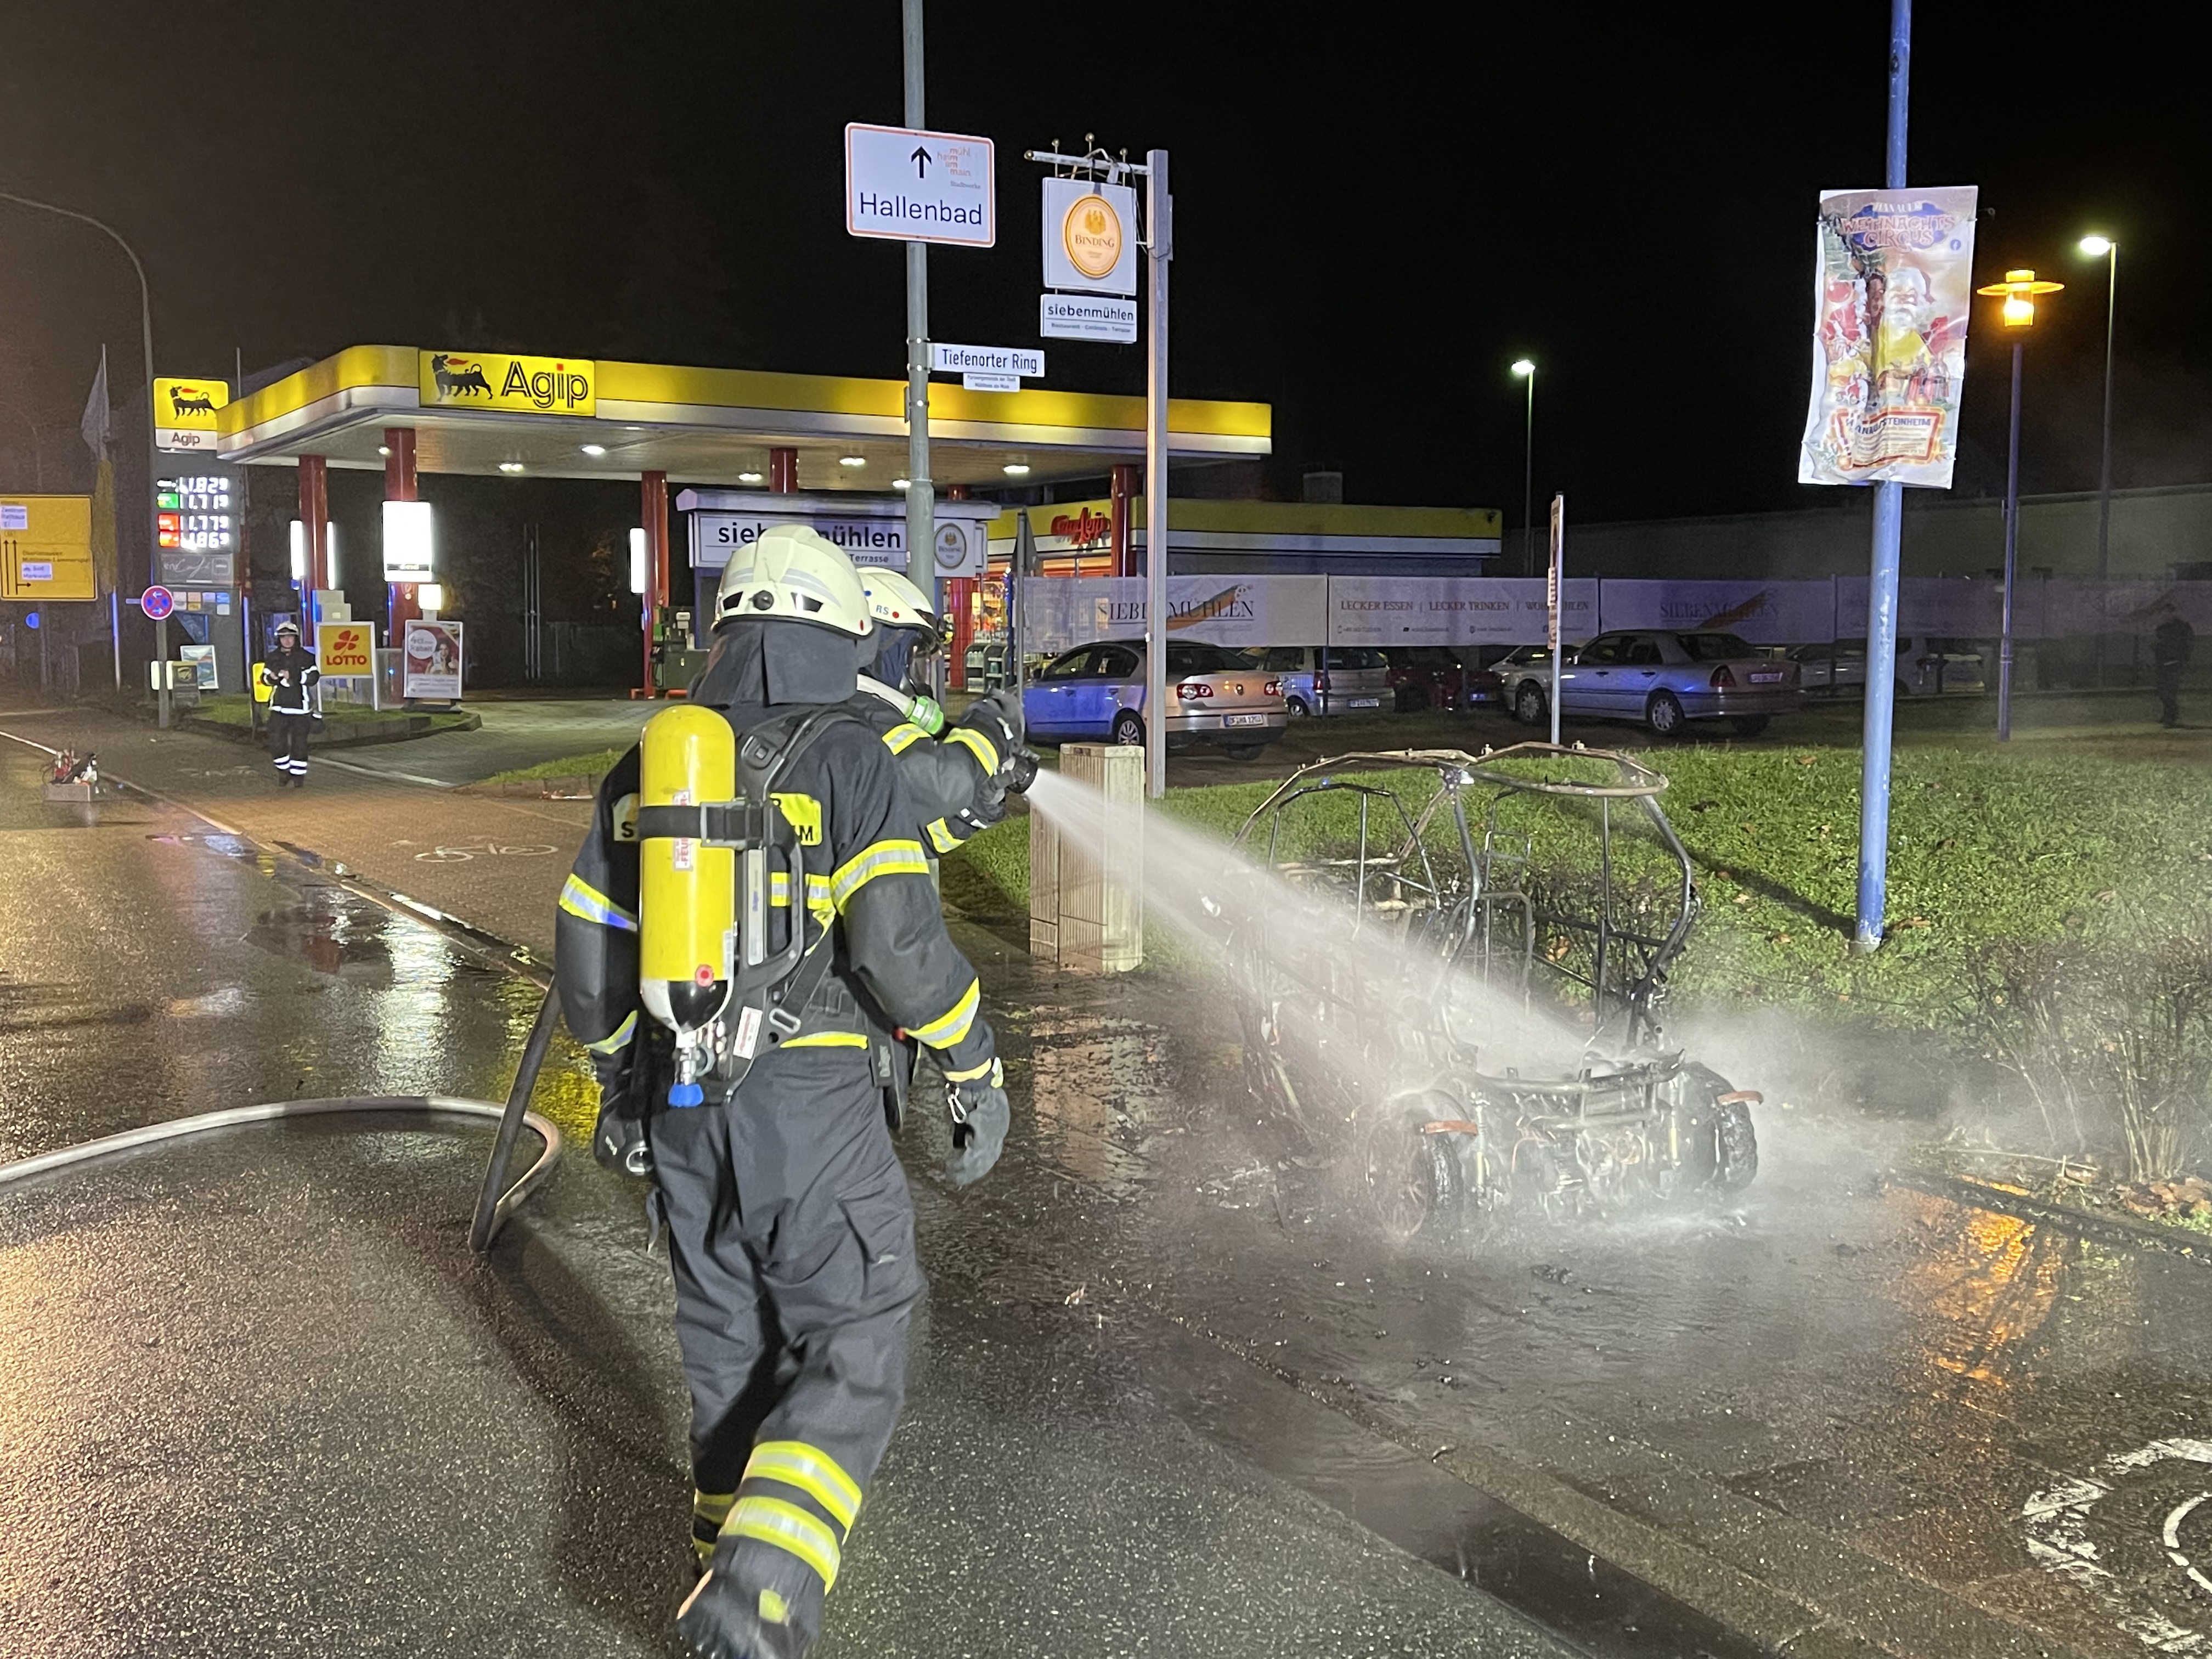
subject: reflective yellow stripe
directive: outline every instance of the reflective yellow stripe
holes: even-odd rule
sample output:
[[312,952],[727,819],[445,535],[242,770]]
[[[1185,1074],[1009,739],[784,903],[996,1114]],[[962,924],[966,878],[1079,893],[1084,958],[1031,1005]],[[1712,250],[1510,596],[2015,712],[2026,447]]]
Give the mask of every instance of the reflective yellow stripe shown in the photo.
[[722,1535],[752,1539],[783,1549],[804,1561],[823,1578],[826,1591],[833,1586],[841,1564],[840,1547],[828,1526],[794,1504],[772,1498],[748,1496],[739,1498],[722,1528]]
[[961,844],[961,839],[951,831],[945,819],[941,817],[927,825],[927,834],[935,850],[941,854],[957,850]]
[[910,722],[902,722],[884,733],[882,740],[893,754],[898,754],[928,735],[922,728]]
[[901,873],[927,875],[930,869],[918,841],[910,840],[882,840],[870,846],[842,865],[830,878],[830,897],[840,912],[860,887],[880,875]]
[[800,1036],[785,1041],[781,1046],[786,1048],[866,1048],[869,1041],[865,1035],[843,1032],[817,1032]]
[[994,1059],[974,1067],[963,1070],[945,1070],[942,1074],[947,1081],[954,1083],[977,1080],[988,1075],[993,1087],[1003,1087],[1003,1073],[1000,1060]]
[[767,1442],[756,1446],[745,1468],[744,1479],[766,1478],[795,1487],[811,1497],[848,1532],[863,1500],[860,1487],[828,1454],[802,1442]]
[[909,1028],[909,1035],[933,1048],[951,1048],[965,1037],[972,1025],[979,1005],[980,988],[978,981],[971,980],[969,986],[951,1010],[940,1018],[924,1025]]
[[[820,920],[834,914],[835,908],[830,896],[830,878],[809,872],[806,877],[807,908]],[[787,908],[789,904],[789,878],[786,872],[772,872],[770,877],[770,903],[772,907]]]
[[737,1500],[737,1494],[733,1492],[726,1494],[708,1494],[695,1490],[695,1518],[709,1522],[717,1530],[726,1520]]
[[636,1011],[632,1011],[623,1021],[614,1032],[606,1037],[586,1045],[590,1052],[601,1054],[612,1054],[628,1045],[634,1037],[637,1018]]
[[567,879],[559,898],[559,908],[587,921],[627,931],[637,932],[638,921],[634,914],[617,904],[573,873]]
[[957,727],[946,733],[943,740],[948,744],[957,744],[970,750],[987,775],[995,775],[1000,768],[1000,757],[994,746],[980,732],[968,727]]

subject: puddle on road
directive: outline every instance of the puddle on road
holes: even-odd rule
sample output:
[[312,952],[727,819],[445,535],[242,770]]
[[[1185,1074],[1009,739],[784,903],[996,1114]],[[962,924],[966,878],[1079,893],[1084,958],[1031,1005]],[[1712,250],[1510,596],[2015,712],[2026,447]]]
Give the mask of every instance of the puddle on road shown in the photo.
[[395,920],[382,908],[337,888],[304,888],[299,902],[260,911],[246,937],[261,950],[299,961],[319,972],[374,983],[389,983],[393,974],[393,951],[387,933]]

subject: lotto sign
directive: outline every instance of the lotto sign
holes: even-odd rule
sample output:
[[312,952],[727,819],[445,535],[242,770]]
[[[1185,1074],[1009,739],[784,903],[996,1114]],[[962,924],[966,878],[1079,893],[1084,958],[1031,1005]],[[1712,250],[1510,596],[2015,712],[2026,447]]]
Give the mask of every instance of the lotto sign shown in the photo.
[[365,678],[374,674],[374,636],[372,624],[355,622],[326,622],[317,624],[315,655],[322,673],[328,678]]

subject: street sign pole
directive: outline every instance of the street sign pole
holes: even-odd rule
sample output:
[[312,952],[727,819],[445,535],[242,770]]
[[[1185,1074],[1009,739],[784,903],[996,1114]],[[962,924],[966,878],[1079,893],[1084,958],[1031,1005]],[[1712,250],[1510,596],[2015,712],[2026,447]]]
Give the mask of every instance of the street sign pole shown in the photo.
[[[1867,659],[1863,708],[1860,856],[1853,951],[1868,955],[1881,948],[1885,930],[1893,708],[1901,542],[1902,483],[1889,480],[1875,484],[1869,602]],[[1905,189],[1911,0],[1892,0],[1885,190]]]
[[157,677],[157,728],[166,730],[171,726],[172,707],[169,671],[167,667],[168,629],[167,616],[165,612],[155,623],[155,673]]
[[1560,744],[1565,617],[1564,528],[1565,512],[1564,493],[1556,495],[1551,508],[1549,574],[1551,622],[1552,667],[1550,705],[1550,743],[1555,747]]
[[1146,720],[1148,797],[1156,800],[1164,795],[1167,718],[1165,652],[1168,635],[1169,511],[1168,391],[1170,333],[1169,277],[1172,251],[1172,204],[1168,179],[1169,151],[1153,149],[1146,154],[1146,225],[1150,283],[1150,325],[1146,408],[1146,568],[1147,592]]
[[[909,240],[905,246],[908,354],[907,414],[909,426],[906,526],[908,578],[930,596],[942,615],[941,588],[936,579],[928,412],[930,361],[927,242]],[[904,82],[904,117],[907,127],[921,130],[925,125],[923,0],[902,0]],[[934,653],[931,672],[938,697],[945,694],[945,653]]]

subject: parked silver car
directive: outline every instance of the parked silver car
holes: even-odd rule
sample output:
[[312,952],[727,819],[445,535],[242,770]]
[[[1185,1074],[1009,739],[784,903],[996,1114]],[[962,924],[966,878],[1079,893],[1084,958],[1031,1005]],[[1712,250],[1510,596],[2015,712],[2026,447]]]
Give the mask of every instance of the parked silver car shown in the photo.
[[[1757,735],[1775,714],[1795,711],[1802,706],[1798,665],[1728,633],[1638,630],[1607,633],[1564,653],[1562,715],[1638,720],[1660,736],[1679,735],[1692,720],[1729,719],[1740,735]],[[1549,652],[1545,647],[1521,647],[1498,664],[1508,705],[1524,723],[1537,724],[1547,719],[1551,693]]]
[[[1167,645],[1166,678],[1170,705],[1164,728],[1170,749],[1200,742],[1215,742],[1233,759],[1254,759],[1285,731],[1286,715],[1280,680],[1249,667],[1242,659],[1206,642],[1184,641]],[[1145,741],[1146,646],[1143,641],[1105,641],[1075,647],[1047,663],[1024,690],[1024,707],[1029,736],[1043,742],[1106,741],[1134,745]]]
[[[1898,640],[1893,679],[1897,696],[1900,698],[1982,693],[1986,688],[1984,659],[1974,641],[1942,636],[1902,636]],[[1808,697],[1863,697],[1867,677],[1867,639],[1861,637],[1796,647],[1788,656],[1800,666],[1801,682]]]
[[1395,708],[1395,697],[1389,682],[1389,665],[1378,648],[1356,646],[1316,647],[1262,647],[1245,651],[1243,658],[1260,672],[1279,678],[1288,714],[1293,718],[1377,713]]

